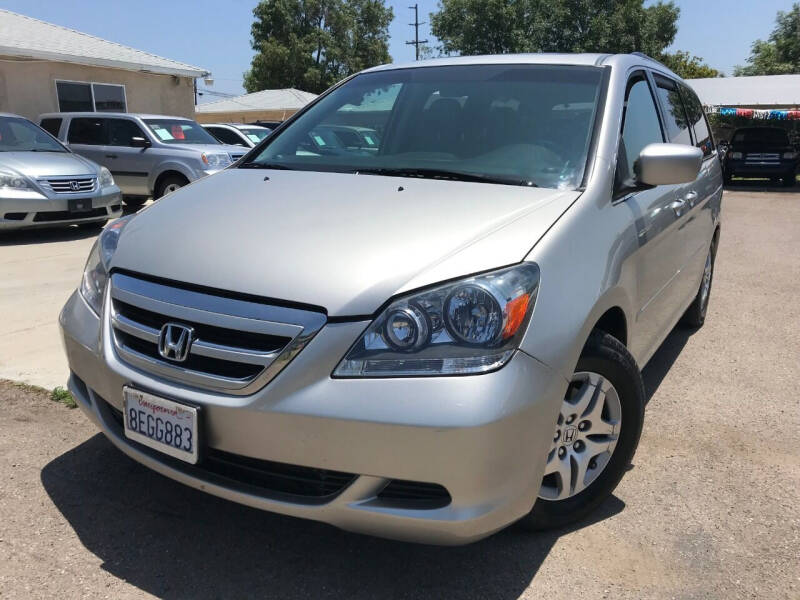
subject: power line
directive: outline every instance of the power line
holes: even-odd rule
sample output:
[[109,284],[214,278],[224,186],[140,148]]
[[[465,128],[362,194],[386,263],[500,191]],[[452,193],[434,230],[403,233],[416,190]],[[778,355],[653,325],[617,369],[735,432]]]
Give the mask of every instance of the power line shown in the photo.
[[416,60],[419,61],[420,49],[420,45],[424,44],[428,42],[428,40],[419,40],[419,26],[425,24],[423,21],[423,23],[419,22],[418,17],[418,4],[413,5],[415,6],[410,6],[409,9],[413,9],[415,13],[415,22],[408,25],[415,27],[415,39],[412,41],[407,41],[405,45],[414,45],[416,53]]

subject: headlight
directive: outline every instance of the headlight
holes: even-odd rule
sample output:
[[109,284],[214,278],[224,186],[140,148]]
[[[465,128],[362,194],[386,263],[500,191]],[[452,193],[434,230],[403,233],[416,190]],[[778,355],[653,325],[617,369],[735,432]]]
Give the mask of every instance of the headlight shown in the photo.
[[115,182],[111,173],[106,167],[101,167],[99,175],[99,183],[101,187],[108,187],[113,186]]
[[333,375],[339,377],[427,376],[482,373],[500,368],[511,358],[518,347],[533,309],[539,285],[539,268],[531,262],[447,284],[395,300],[371,324],[338,365]]
[[231,160],[229,155],[225,154],[207,154],[203,153],[201,157],[204,164],[211,168],[220,169],[225,167],[231,164]]
[[30,189],[30,186],[25,178],[18,174],[6,171],[0,171],[0,188],[8,188],[18,190]]
[[796,158],[797,154],[796,152],[792,152],[790,151],[791,152],[786,152],[783,154],[783,158],[788,160],[792,160]]
[[730,158],[736,160],[741,159],[742,157],[742,153],[740,152],[730,152],[729,155]]
[[91,308],[99,315],[101,314],[103,298],[108,278],[108,265],[117,247],[118,241],[122,230],[133,216],[131,215],[115,221],[106,227],[95,242],[86,263],[80,287],[80,292]]

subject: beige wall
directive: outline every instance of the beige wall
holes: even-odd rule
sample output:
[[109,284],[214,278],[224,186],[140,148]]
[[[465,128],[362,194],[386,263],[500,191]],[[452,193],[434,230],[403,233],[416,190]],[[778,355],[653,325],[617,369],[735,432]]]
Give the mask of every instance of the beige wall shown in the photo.
[[74,64],[42,61],[21,61],[0,57],[0,112],[9,112],[19,114],[33,120],[41,113],[58,111],[55,83],[56,79],[90,82],[120,84],[125,86],[128,112],[147,113],[194,117],[194,90],[192,78],[144,73],[101,67],[93,67]]
[[290,109],[286,110],[263,110],[230,112],[196,113],[194,118],[201,123],[250,123],[258,121],[283,121],[287,119],[295,113],[298,109]]

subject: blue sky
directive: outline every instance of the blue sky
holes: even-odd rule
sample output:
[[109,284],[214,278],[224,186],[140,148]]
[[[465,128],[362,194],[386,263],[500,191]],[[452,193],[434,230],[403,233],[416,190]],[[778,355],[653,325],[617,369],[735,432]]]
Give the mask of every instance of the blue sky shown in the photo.
[[[253,53],[250,46],[250,29],[253,8],[258,0],[140,0],[133,2],[110,2],[106,0],[74,0],[70,2],[51,0],[0,0],[0,7],[95,35],[142,50],[203,67],[211,71],[215,79],[214,90],[227,93],[242,93],[242,73],[248,69]],[[677,0],[681,10],[678,32],[673,49],[687,50],[703,58],[712,66],[730,75],[734,65],[744,63],[753,40],[767,37],[772,30],[777,10],[790,10],[793,0]],[[411,1],[390,1],[396,17],[390,27],[390,53],[396,63],[414,59],[414,48],[404,43],[413,37]],[[437,0],[419,0],[421,21],[429,21],[428,14],[437,6]],[[421,38],[430,37],[428,24],[420,29]],[[206,96],[203,100],[217,99]]]

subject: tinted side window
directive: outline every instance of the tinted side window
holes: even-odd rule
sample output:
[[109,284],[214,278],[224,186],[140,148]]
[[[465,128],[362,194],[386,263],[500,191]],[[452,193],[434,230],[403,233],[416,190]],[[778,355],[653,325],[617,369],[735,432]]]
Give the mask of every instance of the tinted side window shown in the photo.
[[692,144],[689,129],[689,123],[677,84],[672,80],[656,75],[655,79],[657,87],[657,92],[664,112],[666,133],[669,142],[690,145]]
[[644,147],[652,143],[663,143],[663,138],[655,102],[646,79],[641,75],[631,80],[626,96],[626,104],[622,129],[622,140],[620,158],[618,169],[626,172],[618,172],[619,177],[624,181],[633,179],[635,173],[634,166],[636,160]]
[[147,139],[139,126],[135,122],[128,119],[107,119],[109,145],[116,146],[132,146],[131,138],[135,137],[141,137]]
[[75,144],[98,145],[104,145],[107,143],[106,138],[105,119],[91,118],[73,118],[70,124],[68,135],[68,141]]
[[236,145],[244,145],[244,142],[233,132],[227,129],[214,127],[215,128],[208,128],[208,131],[221,142],[225,144]]
[[46,131],[52,135],[57,138],[58,137],[62,121],[62,118],[46,118],[41,120],[40,126]]
[[681,85],[681,90],[688,116],[694,135],[695,142],[698,147],[703,150],[704,156],[710,156],[713,152],[713,142],[703,109],[702,105],[698,97],[689,87]]

